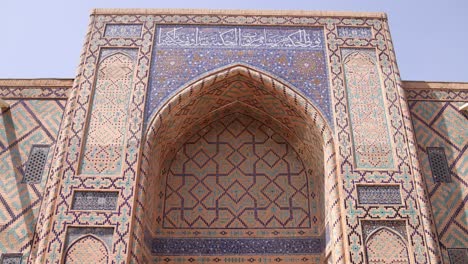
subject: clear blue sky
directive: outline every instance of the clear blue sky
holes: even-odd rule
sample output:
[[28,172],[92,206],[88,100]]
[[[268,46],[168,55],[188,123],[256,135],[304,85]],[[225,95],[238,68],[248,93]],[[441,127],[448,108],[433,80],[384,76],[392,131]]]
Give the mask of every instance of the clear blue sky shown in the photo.
[[317,10],[344,11],[380,11],[387,12],[402,79],[407,80],[450,81],[461,81],[468,82],[468,0],[429,0],[425,1],[415,0],[402,1],[394,0],[282,0],[236,0],[232,1],[208,0],[184,1],[180,0],[150,1],[137,0],[133,1],[87,0],[32,0],[28,1],[14,0],[0,0],[0,78],[74,78],[88,22],[90,9],[95,8],[199,8],[224,9]]

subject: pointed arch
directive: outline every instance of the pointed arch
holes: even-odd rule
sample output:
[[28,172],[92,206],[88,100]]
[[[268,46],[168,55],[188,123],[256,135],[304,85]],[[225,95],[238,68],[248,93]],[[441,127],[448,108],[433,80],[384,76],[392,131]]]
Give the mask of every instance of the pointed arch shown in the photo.
[[267,92],[277,95],[277,98],[292,106],[297,107],[303,115],[313,116],[313,120],[319,131],[323,131],[327,138],[332,138],[332,130],[330,126],[319,109],[296,88],[290,84],[278,77],[265,71],[244,63],[234,63],[201,75],[193,81],[186,84],[177,89],[175,93],[162,104],[157,109],[149,119],[146,134],[148,134],[148,129],[154,126],[159,118],[164,118],[169,112],[174,111],[179,107],[185,104],[192,99],[219,87],[231,80],[239,77],[257,85],[261,85]]
[[81,237],[75,240],[68,248],[64,259],[64,263],[69,264],[95,263],[104,264],[108,264],[108,250],[103,241],[97,237],[93,235],[89,234]]
[[[167,174],[170,158],[178,148],[176,142],[184,142],[183,138],[187,138],[185,131],[195,130],[198,125],[205,124],[210,120],[210,116],[220,117],[232,112],[244,110],[258,115],[262,115],[279,121],[281,127],[286,127],[288,132],[295,133],[294,138],[299,138],[302,144],[309,144],[304,148],[318,156],[313,162],[321,162],[316,167],[321,167],[321,171],[318,185],[323,187],[321,192],[326,206],[323,222],[330,226],[331,242],[326,248],[332,252],[335,263],[342,263],[344,259],[344,244],[342,232],[342,220],[340,212],[339,191],[337,174],[335,149],[332,130],[321,112],[305,97],[298,90],[287,85],[278,78],[247,65],[235,64],[212,72],[178,90],[178,92],[165,102],[150,119],[145,131],[142,163],[138,180],[137,201],[132,243],[133,254],[144,255],[150,257],[150,250],[145,240],[152,236],[148,221],[152,222],[159,221],[155,209],[149,210],[148,206],[153,203],[154,197],[164,195],[162,190],[156,191],[150,186],[157,186],[161,181],[161,175]],[[325,224],[320,232],[325,233]]]
[[134,60],[132,52],[134,50],[118,49],[104,49],[101,54],[99,64],[103,63],[108,59],[115,56],[121,60],[122,60],[123,57],[125,57],[129,60],[133,61]]
[[387,227],[382,227],[375,230],[370,234],[366,240],[366,252],[368,263],[372,264],[374,263],[379,264],[410,263],[409,257],[408,250],[405,240],[399,233]]
[[[346,51],[343,57],[343,60],[344,64],[348,63],[353,60],[357,60],[361,62],[366,62],[366,61],[373,66],[377,65],[376,64],[375,58],[374,58],[369,54],[365,53],[367,52],[362,52],[362,50],[356,49],[348,49],[344,50]],[[363,68],[366,68],[364,65]]]

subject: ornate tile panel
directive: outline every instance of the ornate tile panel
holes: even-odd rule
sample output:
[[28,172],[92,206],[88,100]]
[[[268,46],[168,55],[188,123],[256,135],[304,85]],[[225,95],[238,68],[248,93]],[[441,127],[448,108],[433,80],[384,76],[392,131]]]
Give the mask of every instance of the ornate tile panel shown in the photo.
[[176,90],[208,72],[236,63],[242,63],[253,66],[276,75],[291,83],[315,104],[324,114],[331,126],[330,94],[328,84],[327,66],[324,50],[324,39],[322,27],[302,27],[298,28],[284,27],[243,27],[221,26],[176,26],[160,25],[157,29],[153,53],[150,83],[146,112],[147,121],[159,106],[172,95]]
[[67,228],[67,232],[65,242],[65,249],[73,243],[80,238],[88,235],[92,235],[102,240],[106,247],[110,248],[112,245],[113,234],[115,229],[111,227],[88,227],[84,226],[80,227],[72,226]]
[[393,169],[395,165],[394,160],[393,148],[391,141],[382,92],[379,70],[375,55],[375,51],[371,49],[342,49],[342,55],[344,58],[344,70],[348,99],[349,111],[351,123],[351,130],[353,135],[354,157],[356,167],[360,169]]
[[378,229],[384,227],[388,228],[396,232],[397,233],[406,241],[408,240],[407,229],[406,224],[404,220],[361,220],[363,235],[364,240],[365,240],[373,233]]
[[142,24],[107,24],[105,28],[104,35],[104,37],[115,38],[137,38],[141,37],[142,31]]
[[197,255],[214,255],[218,256],[227,255],[263,255],[274,254],[283,255],[306,254],[318,254],[322,252],[324,248],[324,243],[323,239],[317,238],[275,238],[267,239],[255,238],[233,239],[228,239],[216,238],[212,239],[200,238],[194,238],[186,239],[181,238],[177,239],[154,239],[152,242],[152,254],[166,256],[181,256],[186,255],[190,256]]
[[64,259],[64,263],[71,264],[93,263],[100,264],[107,264],[109,260],[108,250],[102,242],[102,241],[95,237],[91,235],[87,235],[79,239],[72,244],[66,251]]
[[231,27],[197,26],[173,27],[175,26],[160,26],[156,43],[159,47],[186,47],[190,48],[203,47],[211,48],[216,47],[233,48],[231,47],[250,48],[288,49],[306,48],[304,49],[314,48],[323,49],[323,32],[317,28],[298,29],[294,28],[248,27]]
[[385,263],[391,264],[396,263],[409,263],[409,255],[407,243],[408,241],[407,229],[405,221],[399,221],[385,220],[381,221],[363,220],[362,222],[363,235],[366,245],[366,255],[368,263],[376,263],[380,264]]
[[361,38],[368,39],[372,38],[372,29],[369,27],[359,27],[343,26],[339,26],[338,28],[337,26],[338,35],[339,37],[344,38]]
[[301,158],[288,142],[269,127],[261,122],[245,115],[229,115],[205,127],[186,142],[174,157],[166,181],[166,188],[163,225],[164,229],[180,228],[239,229],[311,228],[317,221],[317,212],[311,213],[308,177]]
[[370,235],[366,242],[366,249],[367,263],[372,264],[383,264],[406,263],[410,263],[409,255],[407,246],[404,240],[395,233],[390,230],[386,228],[380,228],[382,229],[377,229],[374,233]]
[[361,185],[357,185],[358,202],[361,204],[374,204],[378,205],[391,204],[401,204],[402,202],[400,192],[401,191],[399,186],[381,186]]
[[101,53],[95,91],[89,119],[88,130],[83,150],[83,157],[81,163],[81,174],[119,175],[121,170],[125,140],[125,136],[128,113],[128,106],[132,90],[134,74],[136,49],[103,49]]
[[86,191],[75,191],[73,196],[73,200],[71,208],[73,210],[111,210],[111,211],[115,210],[117,206],[118,192],[104,191],[106,192]]

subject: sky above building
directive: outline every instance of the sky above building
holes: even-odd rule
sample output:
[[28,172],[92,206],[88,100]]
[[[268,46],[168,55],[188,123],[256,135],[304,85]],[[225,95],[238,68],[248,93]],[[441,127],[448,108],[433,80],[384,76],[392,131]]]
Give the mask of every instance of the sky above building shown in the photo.
[[468,82],[468,49],[465,45],[468,41],[468,1],[464,0],[425,1],[417,0],[406,1],[386,0],[297,0],[282,1],[276,0],[239,0],[235,1],[207,0],[188,1],[178,0],[155,1],[145,0],[122,1],[100,0],[80,0],[70,1],[48,0],[34,1],[0,0],[0,78],[74,78],[89,20],[90,10],[94,8],[191,8],[216,9],[301,10],[351,11],[362,12],[386,12],[389,18],[390,27],[402,80],[449,81]]

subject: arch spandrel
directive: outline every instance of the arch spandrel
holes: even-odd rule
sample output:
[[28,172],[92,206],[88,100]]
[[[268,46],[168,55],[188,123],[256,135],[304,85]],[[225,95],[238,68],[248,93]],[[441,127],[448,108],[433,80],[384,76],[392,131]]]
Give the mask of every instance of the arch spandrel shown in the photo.
[[238,79],[255,86],[262,87],[263,90],[271,94],[286,105],[293,109],[309,123],[314,124],[318,133],[324,137],[324,142],[327,142],[334,137],[331,127],[326,120],[321,112],[304,96],[297,90],[280,79],[248,65],[242,64],[234,64],[212,72],[208,75],[204,75],[199,79],[178,89],[177,93],[163,103],[155,113],[149,119],[146,134],[148,136],[152,127],[159,127],[158,123],[166,118],[169,114],[182,108],[192,99],[205,95],[210,91],[222,88],[227,82]]

